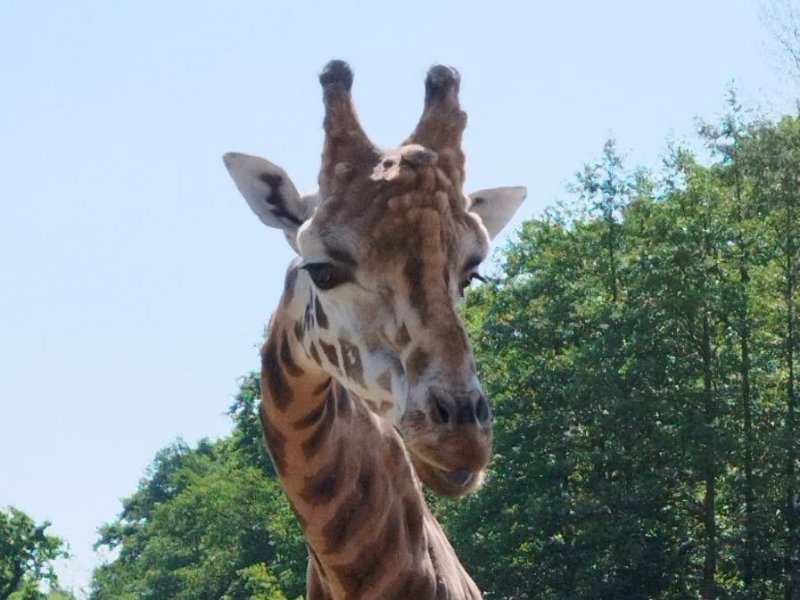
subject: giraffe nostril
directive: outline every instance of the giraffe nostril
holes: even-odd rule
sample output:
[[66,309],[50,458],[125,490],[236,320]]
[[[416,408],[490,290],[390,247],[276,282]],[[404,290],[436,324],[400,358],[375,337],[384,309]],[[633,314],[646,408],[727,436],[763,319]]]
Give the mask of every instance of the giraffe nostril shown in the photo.
[[476,425],[484,426],[490,421],[490,408],[486,398],[478,389],[466,394],[453,396],[444,391],[435,388],[429,391],[428,402],[430,417],[435,424],[442,425]]
[[477,401],[475,411],[475,415],[477,420],[479,424],[485,424],[489,419],[489,409],[488,402],[486,398],[483,394],[480,394]]
[[437,393],[431,393],[432,406],[431,413],[433,419],[436,423],[446,425],[451,421],[451,416],[450,411],[447,406],[444,399],[442,399]]

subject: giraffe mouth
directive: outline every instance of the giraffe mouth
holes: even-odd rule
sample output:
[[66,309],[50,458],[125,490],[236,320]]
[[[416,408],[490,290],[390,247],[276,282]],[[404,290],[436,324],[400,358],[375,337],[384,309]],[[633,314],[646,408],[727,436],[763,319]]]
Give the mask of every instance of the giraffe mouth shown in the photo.
[[453,496],[460,496],[472,491],[480,486],[484,478],[484,470],[476,471],[465,468],[450,470],[434,464],[411,450],[410,454],[412,463],[419,477],[427,486],[440,495]]
[[447,480],[455,485],[463,487],[468,485],[476,475],[475,473],[466,469],[461,469],[447,472],[443,471],[443,475]]

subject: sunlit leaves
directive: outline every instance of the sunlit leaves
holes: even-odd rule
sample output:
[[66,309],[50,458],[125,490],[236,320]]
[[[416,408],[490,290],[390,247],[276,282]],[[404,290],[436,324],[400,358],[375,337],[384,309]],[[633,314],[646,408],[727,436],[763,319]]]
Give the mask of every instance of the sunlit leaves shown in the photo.
[[40,584],[45,582],[52,586],[57,585],[57,578],[53,569],[53,560],[67,556],[66,548],[62,540],[46,532],[51,523],[46,522],[38,524],[24,512],[14,507],[0,508],[0,598],[12,598],[16,600],[45,598],[40,591]]

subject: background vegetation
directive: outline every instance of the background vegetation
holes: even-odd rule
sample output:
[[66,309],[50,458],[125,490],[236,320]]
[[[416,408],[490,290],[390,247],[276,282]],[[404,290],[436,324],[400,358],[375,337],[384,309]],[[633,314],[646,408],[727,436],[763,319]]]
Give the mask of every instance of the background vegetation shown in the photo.
[[625,170],[612,142],[607,144],[599,161],[584,168],[575,181],[576,204],[525,224],[518,240],[504,251],[499,282],[470,294],[466,313],[487,387],[494,404],[497,433],[493,478],[481,493],[461,504],[442,507],[444,519],[465,562],[493,598],[599,599],[646,598],[799,598],[800,594],[798,511],[797,301],[800,199],[800,120],[789,116],[777,123],[745,122],[733,98],[729,115],[718,124],[701,126],[701,136],[714,157],[706,166],[685,150],[673,148],[659,175]]
[[[57,586],[57,579],[53,571],[52,560],[67,556],[66,548],[62,540],[46,532],[50,525],[47,521],[38,525],[25,513],[13,507],[0,510],[0,598],[6,600],[40,600],[46,598],[50,600],[68,599],[72,595],[60,591]],[[49,584],[51,591],[47,594],[40,592],[41,583]]]

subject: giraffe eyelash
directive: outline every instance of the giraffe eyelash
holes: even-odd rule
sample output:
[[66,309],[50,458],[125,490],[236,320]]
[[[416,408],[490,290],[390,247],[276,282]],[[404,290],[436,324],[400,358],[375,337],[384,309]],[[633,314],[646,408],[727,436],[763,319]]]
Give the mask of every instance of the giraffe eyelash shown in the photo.
[[463,297],[466,290],[474,280],[479,281],[486,284],[489,280],[487,279],[479,273],[473,272],[468,275],[462,282],[460,288],[460,292]]
[[353,273],[348,270],[330,263],[312,263],[301,266],[301,268],[309,273],[313,283],[319,289],[323,291],[329,290],[340,285],[354,281]]

